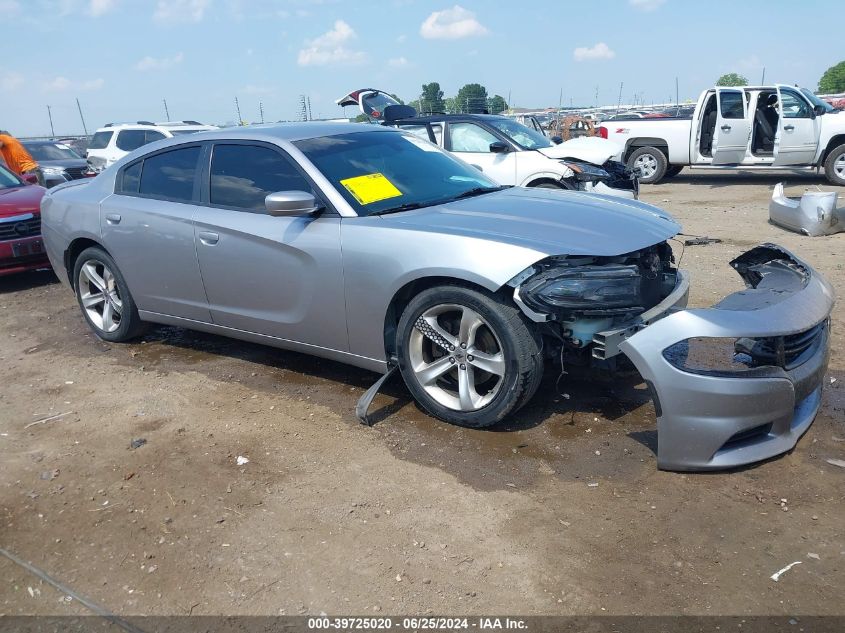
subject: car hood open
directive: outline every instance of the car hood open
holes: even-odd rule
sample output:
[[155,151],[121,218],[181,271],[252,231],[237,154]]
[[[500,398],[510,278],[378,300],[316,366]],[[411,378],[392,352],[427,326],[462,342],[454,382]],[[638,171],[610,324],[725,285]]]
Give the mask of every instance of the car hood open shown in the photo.
[[645,203],[612,196],[540,189],[510,188],[501,191],[422,209],[383,216],[382,220],[398,228],[445,233],[518,245],[550,255],[577,255],[612,256],[632,252],[666,240],[680,232],[681,227],[668,213]]
[[621,153],[622,148],[617,143],[598,137],[579,137],[548,148],[541,148],[537,150],[550,158],[559,159],[569,158],[587,162],[597,165],[601,165],[611,158]]

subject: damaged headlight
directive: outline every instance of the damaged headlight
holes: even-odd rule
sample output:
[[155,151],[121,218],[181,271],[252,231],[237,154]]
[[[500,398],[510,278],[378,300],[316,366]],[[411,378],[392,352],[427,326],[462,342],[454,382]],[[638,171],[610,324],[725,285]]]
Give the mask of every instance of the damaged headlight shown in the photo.
[[523,287],[522,295],[525,302],[535,309],[545,312],[566,309],[576,310],[581,309],[603,310],[609,308],[632,308],[642,305],[640,292],[641,276],[637,266],[629,265],[604,265],[602,266],[581,266],[569,269],[555,269],[529,280]]
[[583,181],[595,181],[610,179],[610,174],[605,170],[592,164],[574,161],[565,161],[565,164],[574,172],[576,180]]

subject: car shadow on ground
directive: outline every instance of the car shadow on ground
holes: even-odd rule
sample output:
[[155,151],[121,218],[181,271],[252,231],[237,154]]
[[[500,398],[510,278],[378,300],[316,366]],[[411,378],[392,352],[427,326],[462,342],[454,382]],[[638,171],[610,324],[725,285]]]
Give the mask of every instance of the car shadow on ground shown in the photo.
[[795,186],[817,186],[824,190],[837,190],[841,189],[827,181],[823,173],[801,173],[785,171],[777,174],[763,174],[751,171],[721,172],[694,171],[686,169],[679,174],[671,178],[666,179],[655,185],[644,185],[644,187],[655,187],[654,191],[658,191],[662,184],[685,184],[699,186],[706,186],[712,189],[730,187],[737,185],[753,185],[773,187],[777,184],[783,182],[786,187]]
[[18,292],[58,283],[58,279],[51,269],[42,269],[44,270],[31,271],[0,277],[0,294]]
[[[268,370],[285,371],[281,378],[282,385],[318,391],[333,406],[351,414],[359,397],[380,377],[376,373],[337,362],[299,353],[170,326],[155,327],[142,338],[145,344],[136,346],[139,361],[149,366],[161,365],[166,354],[168,369],[178,371],[188,364],[193,370],[200,361],[229,358],[265,366]],[[650,401],[650,395],[636,371],[614,377],[599,375],[582,368],[567,369],[567,374],[561,377],[559,365],[547,364],[543,379],[534,397],[516,414],[485,430],[495,433],[507,433],[533,428],[556,416],[561,416],[572,425],[579,418],[589,416],[611,422],[630,415]],[[378,393],[388,398],[377,397],[371,405],[367,421],[372,425],[378,424],[397,414],[414,401],[397,371],[382,387]],[[167,354],[167,350],[176,348],[189,352],[184,356]],[[418,405],[413,403],[420,415],[429,416]]]

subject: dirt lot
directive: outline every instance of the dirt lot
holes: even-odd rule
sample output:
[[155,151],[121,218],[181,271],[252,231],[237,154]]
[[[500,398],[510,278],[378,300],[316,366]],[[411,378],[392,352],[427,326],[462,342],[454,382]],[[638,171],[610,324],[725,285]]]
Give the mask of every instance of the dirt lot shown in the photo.
[[[438,423],[418,411],[398,379],[375,402],[377,425],[367,429],[353,418],[355,401],[377,376],[334,363],[172,328],[154,329],[140,344],[108,345],[94,338],[83,322],[71,293],[46,272],[0,280],[0,545],[50,573],[80,593],[121,614],[482,613],[545,614],[843,614],[845,575],[845,469],[826,463],[827,458],[845,459],[845,315],[840,305],[834,313],[833,353],[821,415],[791,454],[733,473],[681,475],[655,470],[655,413],[643,386],[635,380],[613,385],[573,379],[556,387],[556,376],[548,375],[538,397],[507,426],[488,431],[470,431]],[[666,184],[644,188],[643,198],[675,213],[689,234],[722,238],[722,244],[686,248],[682,265],[693,273],[692,305],[706,306],[741,284],[726,262],[755,243],[772,240],[791,248],[823,272],[845,298],[845,235],[807,239],[767,224],[769,195],[777,177],[683,175]],[[0,558],[0,612],[8,614],[82,614],[85,609],[4,558]],[[789,176],[789,194],[796,195],[820,179]],[[803,562],[774,583],[769,576],[794,560]],[[31,422],[57,414],[66,414],[39,425]],[[143,447],[129,448],[135,438],[147,439]]]

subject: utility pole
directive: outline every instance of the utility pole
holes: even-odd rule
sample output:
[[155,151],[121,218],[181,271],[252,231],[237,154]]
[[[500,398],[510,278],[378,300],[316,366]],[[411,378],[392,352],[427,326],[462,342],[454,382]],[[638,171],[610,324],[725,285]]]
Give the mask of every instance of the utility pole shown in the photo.
[[237,96],[234,98],[236,108],[238,124],[240,126],[244,125],[243,124],[243,122],[239,105],[239,102]]
[[87,127],[85,123],[85,122],[80,103],[78,98],[76,98],[76,102],[81,120],[84,132],[87,137],[88,135]]
[[167,121],[170,121],[170,117],[168,107],[166,100],[167,99],[163,99],[163,103]]
[[307,107],[307,111],[308,121],[313,120],[311,109],[310,99],[310,95],[306,99]]
[[624,83],[625,82],[620,82],[620,86],[617,104],[616,115],[617,113],[618,115],[621,104],[622,94]]
[[676,93],[676,97],[675,101],[677,106],[679,103],[679,87],[678,78],[676,75],[675,81]]
[[51,106],[47,104],[48,117],[49,117],[51,132],[51,136],[55,137],[54,127],[52,117],[51,110]]
[[563,92],[563,88],[561,87],[559,97],[558,116],[559,115],[562,108],[562,102]]
[[765,85],[765,76],[766,70],[764,66],[762,72],[761,85]]
[[264,118],[263,103],[259,102],[260,119],[262,124],[266,123],[265,122]]
[[594,106],[597,106],[598,104],[599,92],[599,87],[600,86],[596,85],[594,101]]

